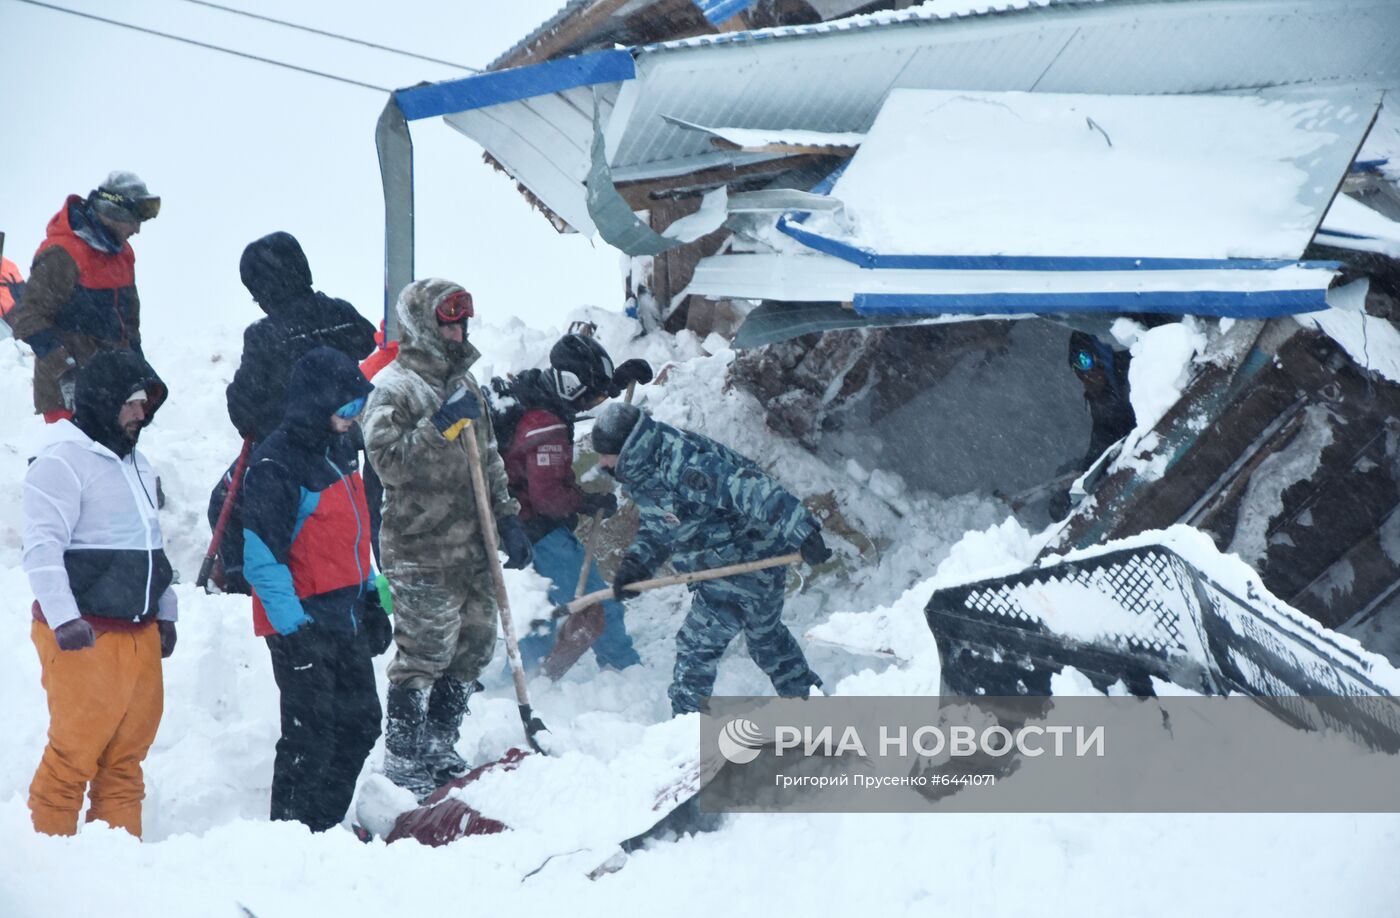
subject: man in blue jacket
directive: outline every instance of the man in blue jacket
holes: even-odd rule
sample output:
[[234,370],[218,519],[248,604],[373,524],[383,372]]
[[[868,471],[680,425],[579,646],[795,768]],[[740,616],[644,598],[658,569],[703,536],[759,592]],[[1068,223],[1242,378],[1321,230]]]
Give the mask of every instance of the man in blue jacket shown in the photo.
[[389,620],[377,600],[370,559],[368,510],[350,431],[373,387],[361,374],[355,361],[334,348],[322,347],[308,352],[292,369],[287,410],[280,424],[254,453],[246,475],[243,508],[246,576],[254,591],[255,634],[266,636],[280,695],[282,729],[275,756],[270,817],[301,822],[316,832],[338,824],[348,809],[360,771],[380,732],[381,714],[371,659],[386,650],[391,639]]
[[[794,497],[750,460],[711,439],[655,421],[635,406],[615,403],[607,407],[596,422],[591,436],[601,464],[622,484],[640,511],[641,521],[637,537],[618,566],[613,589],[619,600],[635,595],[626,585],[649,578],[668,559],[677,571],[690,572],[769,558],[800,549],[803,560],[814,567],[831,557],[815,517]],[[674,715],[697,711],[712,692],[720,658],[737,633],[744,632],[750,657],[769,676],[779,696],[804,697],[822,681],[813,673],[790,630],[781,621],[787,569],[779,567],[691,585],[693,604],[676,638],[676,661],[669,695]]]

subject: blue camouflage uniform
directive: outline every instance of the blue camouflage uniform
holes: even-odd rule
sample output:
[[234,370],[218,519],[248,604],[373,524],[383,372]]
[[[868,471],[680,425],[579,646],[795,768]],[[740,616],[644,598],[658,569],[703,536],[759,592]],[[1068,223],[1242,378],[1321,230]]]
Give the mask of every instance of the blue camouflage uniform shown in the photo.
[[[643,414],[623,444],[614,474],[640,510],[640,530],[628,552],[652,572],[669,559],[677,571],[688,572],[768,558],[793,551],[821,526],[803,505],[749,459],[708,438],[663,424]],[[811,686],[820,684],[790,630],[781,621],[787,568],[781,567],[692,584],[693,605],[677,635],[674,675],[669,694],[674,714],[697,711],[713,689],[719,660],[735,635],[744,632],[750,657],[769,676],[778,695],[805,697]]]

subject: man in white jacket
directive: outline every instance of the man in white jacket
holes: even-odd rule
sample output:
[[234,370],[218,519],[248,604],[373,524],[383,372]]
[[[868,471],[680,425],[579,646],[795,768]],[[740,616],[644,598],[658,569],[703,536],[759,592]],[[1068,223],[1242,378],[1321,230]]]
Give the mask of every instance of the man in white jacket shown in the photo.
[[166,397],[166,387],[140,356],[128,350],[101,352],[80,370],[76,386],[74,419],[47,427],[45,441],[27,470],[23,494],[24,534],[23,565],[34,593],[32,636],[39,656],[50,715],[48,742],[30,788],[29,804],[35,829],[51,835],[75,835],[85,790],[91,794],[87,821],[100,820],[140,837],[144,785],[141,765],[156,734],[163,708],[162,658],[174,651],[177,604],[158,520],[156,476],[146,458],[134,448],[140,434]]

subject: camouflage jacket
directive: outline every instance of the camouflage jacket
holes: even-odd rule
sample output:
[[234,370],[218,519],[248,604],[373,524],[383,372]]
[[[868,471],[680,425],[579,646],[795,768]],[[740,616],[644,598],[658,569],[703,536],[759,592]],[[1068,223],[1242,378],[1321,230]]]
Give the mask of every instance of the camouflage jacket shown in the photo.
[[629,551],[654,570],[669,558],[677,571],[693,571],[766,558],[794,550],[821,525],[799,501],[749,459],[704,436],[665,425],[643,414],[621,449],[615,473],[640,511],[640,530]]
[[[384,485],[381,550],[384,567],[408,565],[439,569],[467,562],[485,564],[485,554],[466,450],[468,434],[474,434],[486,476],[495,518],[518,514],[519,504],[508,494],[506,474],[480,388],[468,369],[481,355],[468,342],[454,355],[438,332],[433,310],[442,298],[463,288],[446,281],[426,278],[406,287],[397,304],[402,333],[398,357],[378,374],[361,421],[370,462]],[[456,442],[449,442],[434,427],[430,418],[445,399],[464,384],[482,401],[482,416]]]

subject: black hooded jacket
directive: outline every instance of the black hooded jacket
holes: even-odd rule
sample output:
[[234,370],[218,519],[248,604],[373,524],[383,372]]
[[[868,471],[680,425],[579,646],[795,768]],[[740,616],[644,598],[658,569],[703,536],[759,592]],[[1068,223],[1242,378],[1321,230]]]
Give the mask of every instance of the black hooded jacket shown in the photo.
[[147,411],[143,426],[148,425],[167,396],[167,388],[154,371],[141,356],[130,350],[119,349],[99,352],[79,371],[74,394],[74,424],[90,438],[123,458],[130,454],[135,445],[118,424],[119,413],[132,394],[142,390],[146,391]]
[[374,326],[347,302],[313,290],[310,266],[297,240],[286,232],[276,232],[248,244],[239,263],[242,281],[266,315],[245,330],[241,363],[226,392],[229,417],[241,435],[261,443],[281,421],[286,404],[289,374],[299,358],[317,347],[329,346],[358,362],[375,349]]

